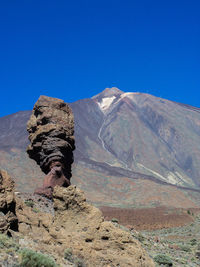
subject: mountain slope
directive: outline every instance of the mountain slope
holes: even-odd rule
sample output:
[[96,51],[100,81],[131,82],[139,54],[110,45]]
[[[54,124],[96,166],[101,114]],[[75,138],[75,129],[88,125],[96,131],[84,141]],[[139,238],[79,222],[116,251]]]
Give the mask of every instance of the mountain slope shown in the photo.
[[[200,148],[198,145],[200,137],[200,118],[199,109],[185,106],[146,94],[136,93],[124,93],[115,88],[107,89],[100,94],[92,98],[96,105],[90,100],[85,100],[91,109],[88,109],[84,102],[84,110],[82,113],[77,107],[77,102],[73,103],[72,106],[74,112],[76,125],[76,132],[79,138],[76,138],[77,147],[80,147],[79,142],[85,145],[81,148],[82,154],[86,159],[91,159],[98,162],[107,163],[108,165],[120,167],[130,171],[153,176],[161,181],[188,187],[199,187],[200,183],[200,169],[198,165],[200,158]],[[87,131],[81,126],[82,121],[87,121]],[[81,118],[83,112],[87,120]],[[78,161],[80,156],[76,154]]]
[[[186,105],[166,100],[146,94],[138,93],[125,93],[116,88],[109,88],[90,99],[83,99],[70,104],[73,110],[75,121],[75,131],[76,149],[74,154],[75,162],[73,166],[72,182],[77,184],[85,190],[88,198],[99,205],[107,204],[124,205],[139,205],[138,195],[134,195],[134,186],[143,192],[148,191],[148,198],[143,201],[143,205],[150,203],[163,204],[168,199],[163,196],[183,195],[179,188],[184,187],[200,190],[200,148],[199,144],[200,136],[200,109]],[[41,183],[43,175],[34,162],[27,157],[25,151],[28,141],[26,130],[26,123],[30,115],[30,111],[25,111],[0,118],[0,167],[6,169],[16,180],[19,190],[30,192],[34,190],[36,183]],[[185,190],[184,194],[187,199],[189,190]],[[159,193],[159,186],[163,185]],[[177,202],[173,200],[173,205]]]

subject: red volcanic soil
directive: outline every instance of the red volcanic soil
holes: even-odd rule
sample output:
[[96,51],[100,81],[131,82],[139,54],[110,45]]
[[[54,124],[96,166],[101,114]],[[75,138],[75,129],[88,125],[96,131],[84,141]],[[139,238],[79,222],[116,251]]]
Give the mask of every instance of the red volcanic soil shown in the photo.
[[134,209],[128,209],[108,207],[100,207],[106,220],[112,220],[112,218],[117,218],[119,223],[127,227],[132,228],[132,227],[137,230],[152,230],[166,228],[177,227],[185,225],[194,221],[194,216],[196,213],[200,213],[200,208],[187,209],[183,209],[163,207],[148,208]]

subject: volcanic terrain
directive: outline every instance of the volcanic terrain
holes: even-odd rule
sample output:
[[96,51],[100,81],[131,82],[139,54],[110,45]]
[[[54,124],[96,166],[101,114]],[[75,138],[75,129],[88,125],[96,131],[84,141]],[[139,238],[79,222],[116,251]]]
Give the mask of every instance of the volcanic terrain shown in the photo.
[[[199,193],[200,189],[200,148],[199,144],[200,132],[200,109],[186,105],[170,101],[146,94],[138,93],[125,93],[116,88],[108,88],[99,94],[89,99],[80,100],[70,104],[74,114],[75,122],[75,133],[76,147],[71,182],[85,191],[87,198],[98,206],[106,206],[126,208],[165,206],[179,208],[198,208],[200,201]],[[6,169],[14,179],[18,190],[22,192],[33,192],[36,184],[41,186],[43,174],[39,168],[26,154],[26,148],[29,143],[26,125],[32,111],[21,111],[14,114],[0,118],[0,168]]]

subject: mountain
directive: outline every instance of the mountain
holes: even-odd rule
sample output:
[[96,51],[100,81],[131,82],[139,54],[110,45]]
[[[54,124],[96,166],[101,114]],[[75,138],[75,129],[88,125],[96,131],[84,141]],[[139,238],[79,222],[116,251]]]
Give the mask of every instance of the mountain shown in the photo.
[[[89,99],[80,100],[70,104],[74,113],[76,149],[74,155],[72,182],[79,185],[86,192],[87,198],[98,205],[131,206],[161,205],[193,207],[199,202],[200,180],[200,148],[199,144],[200,136],[200,109],[191,106],[170,101],[147,94],[139,93],[125,93],[116,88],[106,88],[103,92]],[[38,166],[27,157],[25,150],[29,140],[26,131],[26,123],[30,115],[30,111],[22,111],[11,115],[0,118],[0,168],[6,169],[14,178],[20,190],[32,192],[36,183],[41,183],[43,175]]]
[[114,170],[116,167],[123,171],[142,174],[152,176],[160,181],[182,186],[196,188],[200,186],[200,168],[198,163],[200,159],[200,147],[198,146],[200,135],[200,109],[184,105],[152,96],[147,94],[135,93],[124,93],[116,88],[104,89],[104,91],[91,99],[82,100],[71,104],[75,117],[77,138],[76,139],[77,148],[76,153],[78,161],[82,156],[85,160],[89,159],[96,162],[106,164]]

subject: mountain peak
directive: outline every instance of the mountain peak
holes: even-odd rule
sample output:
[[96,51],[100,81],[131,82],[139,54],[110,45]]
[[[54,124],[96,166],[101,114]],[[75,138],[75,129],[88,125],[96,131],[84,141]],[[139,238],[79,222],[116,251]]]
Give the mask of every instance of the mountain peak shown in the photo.
[[98,104],[101,110],[104,112],[108,109],[113,102],[120,98],[120,97],[124,92],[115,87],[111,87],[113,88],[107,88],[103,91],[97,95],[92,97]]
[[110,88],[105,88],[105,90],[104,90],[100,93],[92,97],[92,99],[99,99],[97,100],[107,97],[117,96],[122,94],[125,93],[116,87],[112,87]]
[[115,94],[119,95],[117,94],[121,94],[125,93],[116,87],[112,87],[110,88],[106,88],[102,93],[107,95],[105,96],[117,95]]

